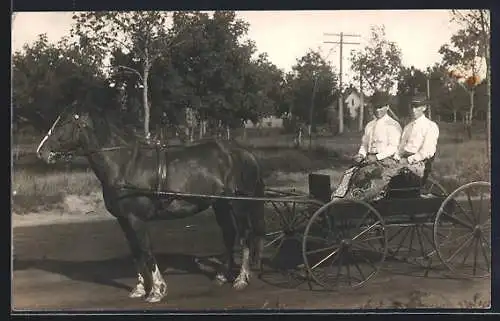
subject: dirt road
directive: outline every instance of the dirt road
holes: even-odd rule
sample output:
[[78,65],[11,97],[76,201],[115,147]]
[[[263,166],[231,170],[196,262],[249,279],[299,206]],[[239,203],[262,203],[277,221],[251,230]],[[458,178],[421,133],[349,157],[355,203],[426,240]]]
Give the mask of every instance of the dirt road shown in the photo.
[[359,308],[369,300],[376,302],[407,302],[410,294],[416,291],[424,292],[423,299],[427,304],[444,307],[458,307],[460,302],[471,299],[478,292],[483,300],[490,300],[490,280],[459,280],[446,278],[437,273],[432,273],[427,277],[422,277],[422,271],[412,269],[405,265],[393,268],[391,273],[381,272],[376,278],[361,289],[338,292],[325,292],[315,288],[311,291],[306,284],[301,284],[296,288],[286,288],[277,283],[283,280],[277,273],[265,273],[260,280],[255,275],[248,289],[240,292],[233,290],[230,285],[218,286],[213,280],[212,258],[222,253],[221,237],[213,218],[207,214],[192,219],[151,224],[151,233],[158,261],[169,286],[169,296],[159,304],[148,304],[139,299],[129,299],[127,295],[135,280],[135,274],[127,245],[116,221],[102,221],[36,226],[22,226],[14,228],[14,249],[13,310],[98,310],[131,309],[190,309],[274,308],[307,308],[318,309]]

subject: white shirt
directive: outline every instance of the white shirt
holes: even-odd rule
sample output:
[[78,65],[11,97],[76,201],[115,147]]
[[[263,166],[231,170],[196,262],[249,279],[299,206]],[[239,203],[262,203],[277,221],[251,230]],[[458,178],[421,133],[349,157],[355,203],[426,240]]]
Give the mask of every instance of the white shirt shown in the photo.
[[380,160],[394,155],[397,151],[400,140],[402,130],[400,124],[387,114],[379,119],[375,119],[371,121],[366,125],[360,148],[358,153],[364,157],[366,157],[367,153],[375,153],[378,160]]
[[394,157],[399,160],[404,152],[414,153],[414,155],[408,157],[408,162],[413,163],[430,158],[435,155],[439,133],[439,129],[436,123],[430,120],[423,115],[411,122],[404,128],[400,144],[398,148],[398,151]]

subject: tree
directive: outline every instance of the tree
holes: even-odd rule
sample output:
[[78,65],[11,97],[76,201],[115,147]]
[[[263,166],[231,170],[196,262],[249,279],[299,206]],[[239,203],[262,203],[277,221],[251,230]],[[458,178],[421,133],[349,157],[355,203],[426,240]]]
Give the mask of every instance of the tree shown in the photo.
[[[457,22],[464,27],[451,38],[452,46],[444,45],[440,51],[443,55],[443,60],[450,66],[456,67],[464,73],[469,74],[468,81],[471,86],[478,85],[477,70],[483,60],[486,67],[486,98],[488,107],[486,120],[487,126],[487,152],[490,152],[491,141],[490,136],[491,100],[490,93],[491,89],[490,54],[490,17],[489,10],[482,9],[480,10],[452,10],[452,20]],[[471,109],[471,116],[473,113],[473,103]]]
[[328,109],[333,103],[338,94],[338,80],[337,76],[332,70],[332,66],[322,58],[319,52],[310,50],[302,57],[297,59],[296,63],[292,68],[292,72],[287,74],[282,87],[284,98],[279,106],[279,113],[294,117],[298,122],[310,125],[324,123],[327,118]]
[[[470,117],[474,114],[474,94],[476,83],[474,80],[477,76],[480,70],[480,66],[481,62],[478,56],[484,45],[481,44],[482,38],[477,34],[468,29],[461,29],[451,37],[451,45],[447,44],[440,47],[439,52],[442,56],[442,60],[445,67],[452,71],[449,74],[452,79],[458,83],[468,95],[469,105],[469,113]],[[470,138],[470,123],[473,119],[468,117],[467,124]]]
[[15,53],[13,57],[13,107],[14,125],[30,124],[37,130],[47,130],[62,109],[76,101],[86,106],[113,106],[115,93],[100,70],[100,65],[92,58],[96,53],[76,43],[69,42],[66,38],[55,44],[49,43],[45,34],[40,34],[38,40],[31,45],[25,45],[21,51]]
[[[453,85],[446,76],[447,72],[446,68],[441,64],[436,64],[424,71],[414,68],[412,73],[412,68],[402,67],[399,74],[397,94],[398,96],[397,114],[403,117],[408,117],[410,114],[410,100],[414,93],[419,92],[424,94],[427,90],[427,83],[429,86],[429,92],[430,96],[432,113],[438,115],[446,114],[451,110],[448,108],[456,108],[457,104],[451,104],[449,92]],[[455,115],[458,109],[452,109]]]
[[353,51],[350,58],[352,65],[352,69],[356,76],[354,78],[357,83],[359,83],[360,74],[363,79],[363,90],[367,84],[369,91],[388,92],[394,87],[395,83],[398,78],[401,67],[401,50],[395,43],[386,39],[385,28],[383,25],[379,27],[375,26],[371,27],[371,34],[369,44],[362,50],[357,52]]
[[137,62],[140,68],[121,65],[115,66],[118,70],[134,73],[142,83],[142,99],[144,114],[144,133],[147,138],[150,134],[150,117],[149,84],[150,72],[154,62],[163,55],[169,54],[167,49],[181,41],[171,35],[166,27],[168,13],[159,11],[131,11],[129,12],[88,12],[78,13],[73,16],[75,23],[72,34],[79,37],[87,46],[99,48],[108,53],[121,49],[124,53],[129,53],[132,61]]
[[195,110],[200,121],[208,120],[221,122],[223,126],[239,127],[247,120],[256,121],[269,111],[275,90],[272,85],[279,73],[276,67],[270,64],[264,54],[252,60],[252,56],[256,51],[254,43],[250,41],[242,41],[248,30],[248,23],[236,18],[236,14],[232,11],[214,12],[212,17],[205,13],[195,12],[176,12],[173,16],[173,23],[172,30],[173,34],[184,34],[185,43],[175,48],[172,52],[172,62],[178,74],[182,75],[184,91],[179,97],[183,104]]
[[282,88],[284,73],[277,66],[270,62],[267,53],[263,53],[250,63],[254,66],[255,77],[255,81],[254,81],[258,88],[256,88],[256,103],[259,108],[258,118],[275,115],[279,115],[279,106],[283,98],[283,93]]

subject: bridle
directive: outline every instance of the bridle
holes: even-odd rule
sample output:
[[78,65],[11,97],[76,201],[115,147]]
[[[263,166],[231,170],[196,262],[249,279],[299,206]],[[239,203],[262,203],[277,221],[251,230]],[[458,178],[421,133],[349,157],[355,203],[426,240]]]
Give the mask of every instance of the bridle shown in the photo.
[[[87,149],[83,151],[79,148],[62,152],[55,152],[51,151],[49,154],[49,157],[56,157],[60,159],[70,160],[74,155],[88,156],[95,153],[127,149],[131,146],[127,145],[125,146],[120,146],[106,147],[94,149]],[[53,133],[56,126],[61,119],[61,113],[55,121],[51,127],[38,146],[36,151],[36,155],[40,156],[40,151],[42,147],[48,139]],[[73,130],[80,130],[83,128],[87,127],[87,123],[80,120],[80,115],[76,114],[72,116],[72,120],[76,123],[77,129]],[[76,136],[76,133],[73,134]]]

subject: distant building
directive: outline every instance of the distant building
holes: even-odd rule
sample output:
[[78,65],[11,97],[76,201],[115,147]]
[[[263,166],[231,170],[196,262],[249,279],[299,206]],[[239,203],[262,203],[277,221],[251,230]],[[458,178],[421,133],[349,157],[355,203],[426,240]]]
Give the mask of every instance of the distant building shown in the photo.
[[283,119],[279,118],[275,116],[271,116],[263,118],[256,124],[252,124],[254,123],[250,121],[245,121],[245,128],[283,128]]
[[[344,97],[346,97],[344,100],[344,106],[348,112],[349,115],[351,119],[357,119],[359,110],[361,105],[361,95],[357,89],[353,87],[349,87],[344,93]],[[367,107],[369,102],[369,98],[365,95],[363,93],[363,97],[364,107]]]

